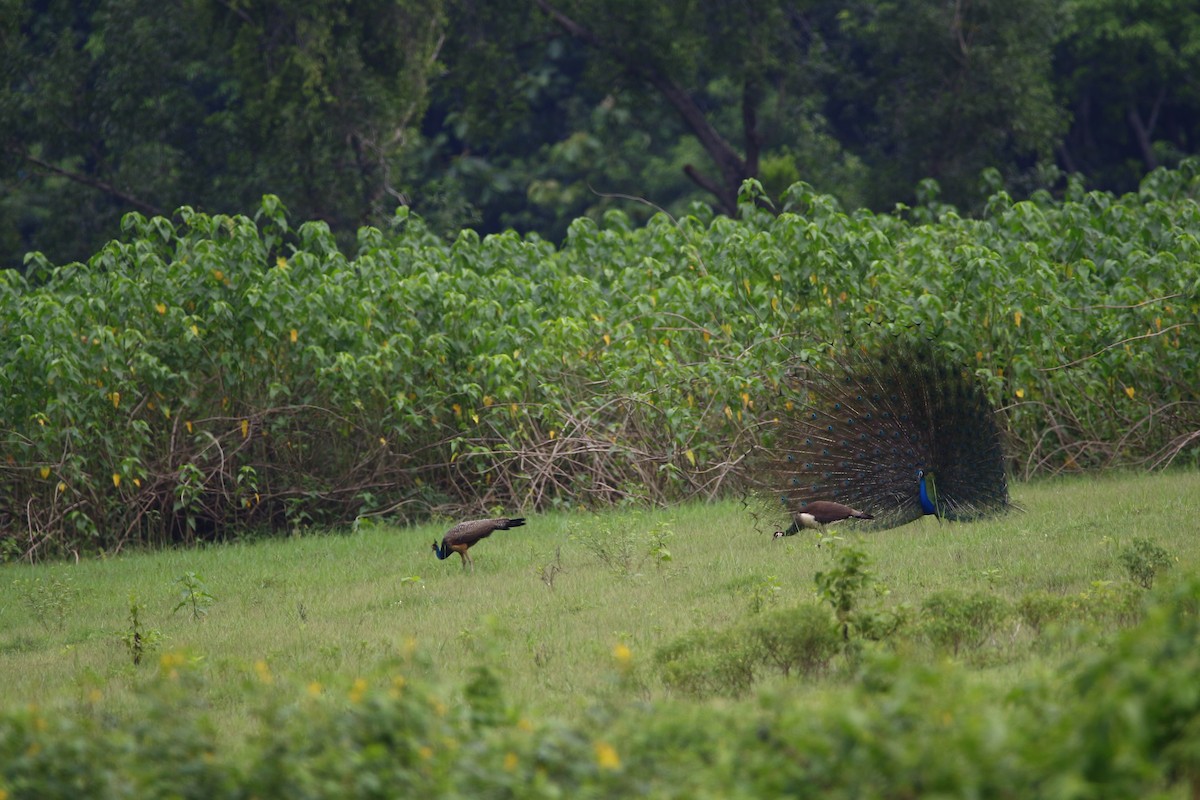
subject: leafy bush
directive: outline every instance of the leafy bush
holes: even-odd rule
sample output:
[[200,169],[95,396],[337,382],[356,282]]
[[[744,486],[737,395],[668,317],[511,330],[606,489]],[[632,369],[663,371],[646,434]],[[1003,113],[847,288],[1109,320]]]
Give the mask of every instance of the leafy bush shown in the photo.
[[697,629],[656,650],[655,661],[665,686],[692,697],[705,697],[713,695],[741,696],[749,690],[755,679],[755,670],[760,654],[741,630],[735,629],[717,630]]
[[1173,559],[1168,551],[1148,539],[1137,537],[1119,555],[1119,559],[1129,574],[1131,580],[1146,590],[1152,588],[1155,579],[1158,574],[1172,565]]
[[755,647],[757,660],[781,671],[786,677],[794,670],[803,675],[812,675],[825,669],[840,648],[840,637],[836,622],[824,608],[812,605],[803,605],[795,608],[778,610],[758,615],[746,627],[748,637]]
[[1016,605],[1015,611],[1019,618],[1031,629],[1035,636],[1042,634],[1049,625],[1061,621],[1070,612],[1070,602],[1066,597],[1048,592],[1041,591],[1028,593],[1022,596]]
[[968,595],[955,590],[945,590],[927,597],[922,604],[921,630],[932,643],[939,647],[949,649],[957,656],[962,648],[977,649],[991,637],[1010,612],[1008,605],[1002,598],[981,592]]
[[1042,193],[1023,203],[998,192],[977,220],[936,204],[891,215],[847,214],[830,198],[798,183],[778,216],[754,206],[751,186],[739,219],[656,218],[636,229],[615,211],[603,223],[577,219],[561,247],[509,233],[481,238],[469,230],[447,244],[402,208],[387,230],[363,228],[355,254],[342,254],[325,224],[290,222],[279,200],[268,195],[255,219],[179,209],[174,219],[126,216],[123,240],[110,243],[86,263],[54,266],[31,254],[28,275],[0,272],[0,545],[6,559],[118,550],[129,544],[194,543],[260,527],[282,530],[346,522],[364,515],[421,516],[445,507],[580,507],[716,495],[728,489],[746,450],[785,408],[777,390],[794,359],[821,359],[829,343],[869,344],[898,330],[919,329],[976,372],[1004,414],[1016,469],[1025,474],[1129,464],[1158,466],[1194,456],[1200,409],[1193,375],[1200,318],[1199,160],[1154,173],[1138,193],[1119,197],[1072,188],[1061,201]]

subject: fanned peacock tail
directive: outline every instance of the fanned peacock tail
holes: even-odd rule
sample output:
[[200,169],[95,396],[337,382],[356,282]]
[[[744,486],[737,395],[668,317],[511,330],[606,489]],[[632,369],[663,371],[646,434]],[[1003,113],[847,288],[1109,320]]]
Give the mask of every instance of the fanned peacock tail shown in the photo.
[[790,411],[784,413],[750,465],[751,481],[761,494],[776,497],[793,519],[816,499],[843,503],[873,515],[876,520],[864,524],[882,528],[898,526],[930,513],[946,519],[963,520],[999,513],[1009,506],[999,423],[983,389],[972,374],[938,355],[931,345],[894,345],[874,357],[855,350],[833,359],[820,370],[802,366],[789,390]]

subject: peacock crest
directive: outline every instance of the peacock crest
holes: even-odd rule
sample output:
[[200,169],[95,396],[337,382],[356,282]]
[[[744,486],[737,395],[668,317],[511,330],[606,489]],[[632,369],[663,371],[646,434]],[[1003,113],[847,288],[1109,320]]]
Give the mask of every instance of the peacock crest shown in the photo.
[[1000,429],[996,414],[976,376],[944,357],[928,344],[893,345],[876,355],[854,350],[837,355],[816,368],[807,364],[799,365],[785,390],[789,402],[751,461],[751,483],[762,497],[778,498],[776,507],[797,521],[811,502],[820,501],[847,505],[871,515],[874,520],[860,524],[881,528],[899,526],[929,513],[950,520],[972,519],[1005,511],[1009,504]]

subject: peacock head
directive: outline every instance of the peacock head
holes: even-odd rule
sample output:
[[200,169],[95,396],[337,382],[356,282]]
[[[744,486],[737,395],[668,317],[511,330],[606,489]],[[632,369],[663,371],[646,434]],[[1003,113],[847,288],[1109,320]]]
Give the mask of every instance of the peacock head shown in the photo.
[[432,545],[433,552],[440,560],[444,560],[448,556],[448,551],[444,551],[440,549],[438,544],[435,540]]

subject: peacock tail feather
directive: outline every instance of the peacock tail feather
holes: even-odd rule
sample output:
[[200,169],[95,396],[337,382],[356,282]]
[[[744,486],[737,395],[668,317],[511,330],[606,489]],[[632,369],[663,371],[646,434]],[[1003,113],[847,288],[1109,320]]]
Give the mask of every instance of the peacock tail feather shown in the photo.
[[876,517],[866,525],[882,528],[898,526],[928,514],[951,520],[965,520],[1003,512],[1009,505],[1000,428],[995,412],[974,375],[940,355],[931,345],[894,345],[875,356],[853,351],[840,355],[819,369],[803,364],[787,390],[793,410],[782,415],[751,463],[752,482],[761,493],[777,497],[782,508],[794,518],[813,500],[835,501],[858,508]]

